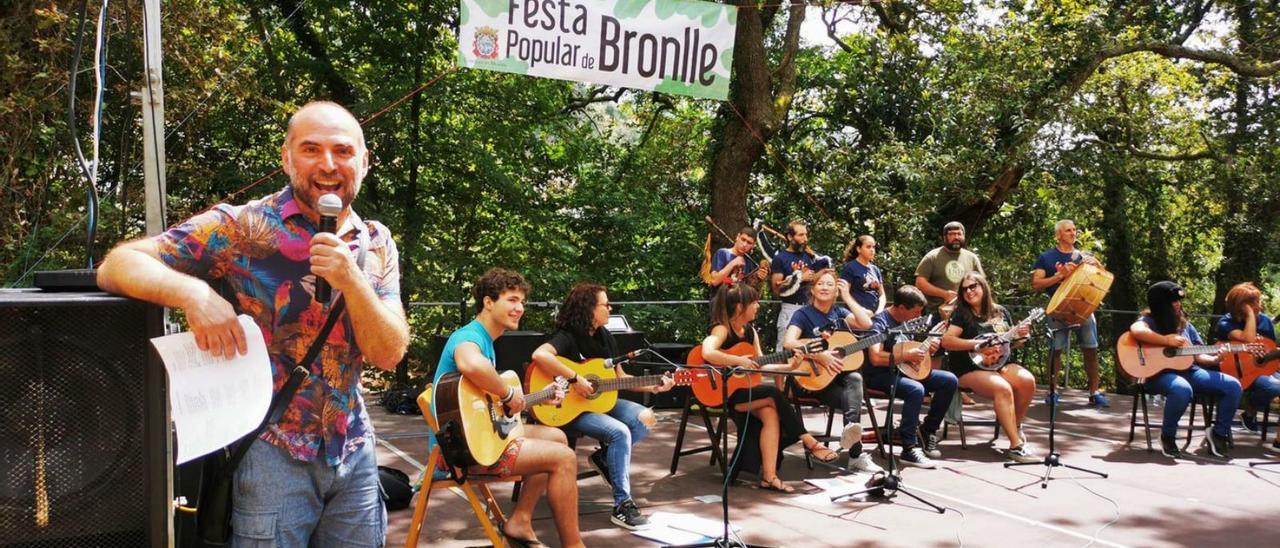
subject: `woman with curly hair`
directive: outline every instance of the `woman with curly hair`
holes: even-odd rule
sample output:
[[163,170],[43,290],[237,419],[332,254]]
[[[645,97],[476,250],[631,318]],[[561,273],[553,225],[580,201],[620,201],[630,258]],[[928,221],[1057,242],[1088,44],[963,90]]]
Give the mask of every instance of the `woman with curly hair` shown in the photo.
[[[581,281],[571,289],[557,315],[555,331],[548,342],[537,348],[533,354],[533,365],[549,376],[559,376],[569,380],[572,390],[584,398],[592,397],[595,389],[590,382],[580,381],[576,372],[556,358],[563,357],[579,363],[596,358],[609,358],[621,354],[610,332],[605,328],[611,308],[605,285]],[[614,506],[611,519],[614,524],[632,530],[648,527],[648,520],[638,509],[632,500],[629,473],[633,445],[645,437],[657,421],[652,410],[629,400],[619,399],[614,408],[606,414],[586,412],[565,426],[601,442],[602,447],[591,455],[589,460],[613,489]],[[675,382],[667,378],[662,385],[635,389],[644,392],[661,392],[670,390]],[[619,378],[629,377],[620,364],[613,369]]]

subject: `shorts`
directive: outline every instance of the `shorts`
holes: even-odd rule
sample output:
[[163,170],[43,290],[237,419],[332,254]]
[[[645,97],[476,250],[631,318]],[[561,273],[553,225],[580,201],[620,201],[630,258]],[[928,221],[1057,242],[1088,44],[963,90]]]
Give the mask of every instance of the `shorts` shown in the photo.
[[522,446],[524,438],[516,438],[507,445],[502,454],[497,461],[488,466],[476,465],[469,466],[467,470],[469,474],[491,476],[495,476],[499,478],[506,478],[514,475],[514,467]]
[[1096,317],[1092,314],[1085,322],[1068,330],[1066,324],[1052,317],[1047,319],[1048,327],[1053,330],[1053,341],[1052,348],[1055,352],[1064,350],[1068,344],[1068,338],[1073,331],[1076,335],[1079,347],[1085,349],[1098,349],[1098,341]]

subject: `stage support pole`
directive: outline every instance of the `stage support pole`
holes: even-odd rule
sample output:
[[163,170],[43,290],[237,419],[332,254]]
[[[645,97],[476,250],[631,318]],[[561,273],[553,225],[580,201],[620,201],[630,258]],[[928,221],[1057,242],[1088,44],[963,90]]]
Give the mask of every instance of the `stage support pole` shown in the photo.
[[142,97],[145,202],[146,232],[149,236],[163,232],[166,228],[164,201],[166,196],[165,175],[165,134],[163,101],[160,0],[144,0],[144,56],[145,78]]

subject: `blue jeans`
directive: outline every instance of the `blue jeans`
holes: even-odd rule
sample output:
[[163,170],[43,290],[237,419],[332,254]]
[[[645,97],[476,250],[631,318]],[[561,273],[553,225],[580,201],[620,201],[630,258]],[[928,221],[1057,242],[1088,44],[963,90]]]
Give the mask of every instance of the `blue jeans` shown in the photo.
[[380,496],[381,491],[373,440],[371,439],[338,466],[329,466],[322,459],[310,462],[295,460],[285,451],[261,440],[254,441],[236,471],[234,480],[231,546],[236,547],[268,547],[291,548],[354,546],[382,547],[388,518]]
[[829,385],[820,391],[813,393],[815,397],[830,407],[842,410],[845,425],[856,424],[860,423],[860,415],[863,405],[863,380],[861,374],[857,372],[845,372],[836,376]]
[[567,426],[601,442],[608,446],[605,457],[608,468],[609,479],[613,486],[614,506],[630,498],[629,469],[631,461],[632,445],[645,438],[650,430],[640,421],[639,415],[647,408],[640,404],[620,398],[614,408],[608,414],[592,413],[584,413]]
[[1247,392],[1249,400],[1254,409],[1265,409],[1275,397],[1280,396],[1280,380],[1274,375],[1269,376],[1262,376],[1256,379]]
[[[934,370],[921,382],[905,376],[900,377],[897,384],[895,396],[903,402],[901,416],[899,420],[899,431],[905,448],[919,445],[917,426],[926,433],[932,434],[936,432],[947,412],[958,386],[958,378],[949,371]],[[894,373],[889,368],[872,366],[867,371],[865,378],[866,385],[870,388],[882,391],[888,394],[893,383]],[[925,393],[933,394],[929,410],[922,426],[919,421],[919,414]]]
[[1194,366],[1190,369],[1182,372],[1164,371],[1145,381],[1146,392],[1153,394],[1161,394],[1166,396],[1161,433],[1163,437],[1172,438],[1177,436],[1178,423],[1194,395],[1202,393],[1218,397],[1218,407],[1212,431],[1220,437],[1229,437],[1231,424],[1241,399],[1242,391],[1238,380],[1219,371]]

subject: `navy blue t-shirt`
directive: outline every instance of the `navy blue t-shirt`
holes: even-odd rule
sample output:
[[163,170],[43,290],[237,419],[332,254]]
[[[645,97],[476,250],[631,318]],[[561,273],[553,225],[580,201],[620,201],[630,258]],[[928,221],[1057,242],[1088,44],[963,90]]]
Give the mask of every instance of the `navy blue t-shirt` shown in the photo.
[[[1077,251],[1069,253],[1064,253],[1055,247],[1041,254],[1033,266],[1033,270],[1042,270],[1046,277],[1051,277],[1057,274],[1056,264],[1060,263],[1065,264],[1071,263],[1080,264],[1083,260],[1084,255]],[[1051,295],[1059,289],[1060,283],[1047,287],[1044,292]]]
[[[1229,313],[1222,316],[1217,323],[1215,327],[1215,336],[1217,341],[1227,341],[1229,333],[1234,330],[1244,330],[1244,320],[1237,320]],[[1276,341],[1276,334],[1273,319],[1264,314],[1259,314],[1256,328],[1257,334],[1267,338],[1274,342]]]
[[718,271],[722,269],[731,261],[736,257],[736,255],[731,248],[720,248],[713,254],[711,261],[712,271]]
[[842,267],[840,278],[846,280],[850,285],[850,293],[857,303],[871,312],[875,312],[879,305],[880,293],[883,289],[883,276],[881,270],[874,264],[863,266],[858,260],[851,260]]
[[[872,316],[870,332],[880,334],[886,333],[891,329],[899,327],[902,323],[894,319],[890,314],[888,308]],[[882,349],[887,352],[891,351],[896,341],[896,337],[889,337],[883,344]]]
[[[770,268],[771,274],[781,274],[784,278],[797,270],[811,270],[816,260],[816,256],[803,252],[796,253],[788,250],[784,250],[777,253],[773,258]],[[806,283],[796,292],[790,296],[781,298],[782,302],[792,304],[807,304],[810,299],[810,284]]]
[[811,305],[807,305],[799,309],[792,317],[789,325],[799,327],[801,331],[801,338],[806,339],[819,337],[823,330],[840,329],[848,329],[844,319],[851,313],[846,307],[834,303],[826,314]]

